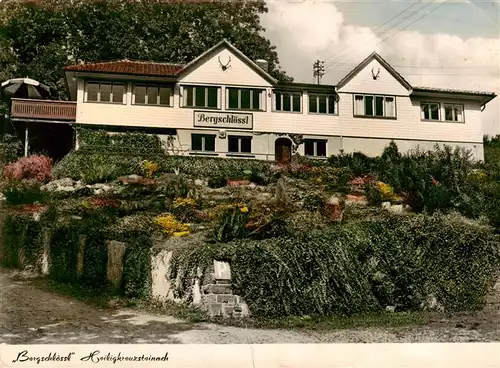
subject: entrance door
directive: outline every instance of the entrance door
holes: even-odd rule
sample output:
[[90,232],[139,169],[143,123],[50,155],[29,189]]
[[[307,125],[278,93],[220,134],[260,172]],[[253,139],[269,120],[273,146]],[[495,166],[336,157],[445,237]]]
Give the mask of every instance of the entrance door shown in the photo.
[[277,163],[284,164],[289,164],[291,161],[291,151],[292,143],[289,139],[285,138],[280,138],[275,141],[275,158]]

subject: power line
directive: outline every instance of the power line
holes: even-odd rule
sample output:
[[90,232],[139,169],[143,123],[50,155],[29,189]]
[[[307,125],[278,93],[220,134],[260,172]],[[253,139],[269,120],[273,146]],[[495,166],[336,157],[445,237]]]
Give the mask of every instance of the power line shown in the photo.
[[[384,38],[375,45],[375,47],[386,41],[409,27],[415,24],[425,17],[432,13],[441,7],[445,4],[450,0],[444,0],[446,1],[442,2],[437,6],[432,9],[409,24],[398,30],[394,33]],[[328,67],[325,69],[327,70],[330,68]],[[355,54],[358,55],[362,53],[360,53]]]
[[[418,0],[402,11],[396,15],[392,17],[387,21],[375,29],[373,32],[376,33],[394,20],[414,7],[419,4],[424,0]],[[340,61],[345,59],[345,58],[353,48],[354,47],[350,47],[338,56],[337,57],[337,61]],[[412,14],[410,15],[405,17],[400,20],[396,23],[391,26],[394,27],[402,22],[410,18],[416,14]],[[327,67],[328,67],[333,63],[335,62],[335,59],[326,63]],[[417,9],[417,13],[421,10],[422,10],[429,5],[427,4],[423,4],[425,5],[418,10]],[[376,39],[376,35],[374,39],[375,40]],[[383,31],[386,32],[387,30]]]

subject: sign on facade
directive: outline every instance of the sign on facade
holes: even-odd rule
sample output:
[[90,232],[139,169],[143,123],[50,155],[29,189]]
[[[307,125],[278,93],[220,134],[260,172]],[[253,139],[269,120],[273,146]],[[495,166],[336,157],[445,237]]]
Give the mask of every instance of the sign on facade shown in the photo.
[[194,111],[194,127],[226,128],[249,129],[253,129],[253,115],[251,114],[220,112],[198,111]]

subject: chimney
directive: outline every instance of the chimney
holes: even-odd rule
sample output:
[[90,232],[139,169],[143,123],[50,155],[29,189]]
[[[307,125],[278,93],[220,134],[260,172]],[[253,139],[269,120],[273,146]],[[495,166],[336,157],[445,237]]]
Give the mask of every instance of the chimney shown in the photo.
[[268,63],[267,61],[262,59],[258,59],[257,61],[256,59],[256,64],[262,69],[266,72],[268,72]]

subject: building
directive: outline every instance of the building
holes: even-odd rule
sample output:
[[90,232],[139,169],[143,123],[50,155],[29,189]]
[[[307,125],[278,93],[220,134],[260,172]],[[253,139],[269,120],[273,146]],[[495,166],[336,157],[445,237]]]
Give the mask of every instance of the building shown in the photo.
[[[477,159],[483,159],[481,112],[486,104],[496,97],[494,93],[413,87],[377,53],[373,53],[357,66],[336,85],[321,85],[298,83],[279,83],[267,71],[266,61],[252,61],[227,41],[222,41],[186,65],[125,60],[73,65],[65,68],[67,83],[73,102],[51,103],[33,100],[13,101],[13,118],[33,122],[54,121],[103,128],[111,131],[124,128],[146,130],[161,136],[170,152],[174,154],[245,158],[287,161],[294,150],[303,155],[318,158],[324,158],[342,151],[346,153],[360,151],[368,155],[378,155],[392,139],[396,142],[401,151],[417,148],[432,149],[436,143],[465,147],[471,150]],[[293,135],[303,138],[303,144],[294,145]]]

